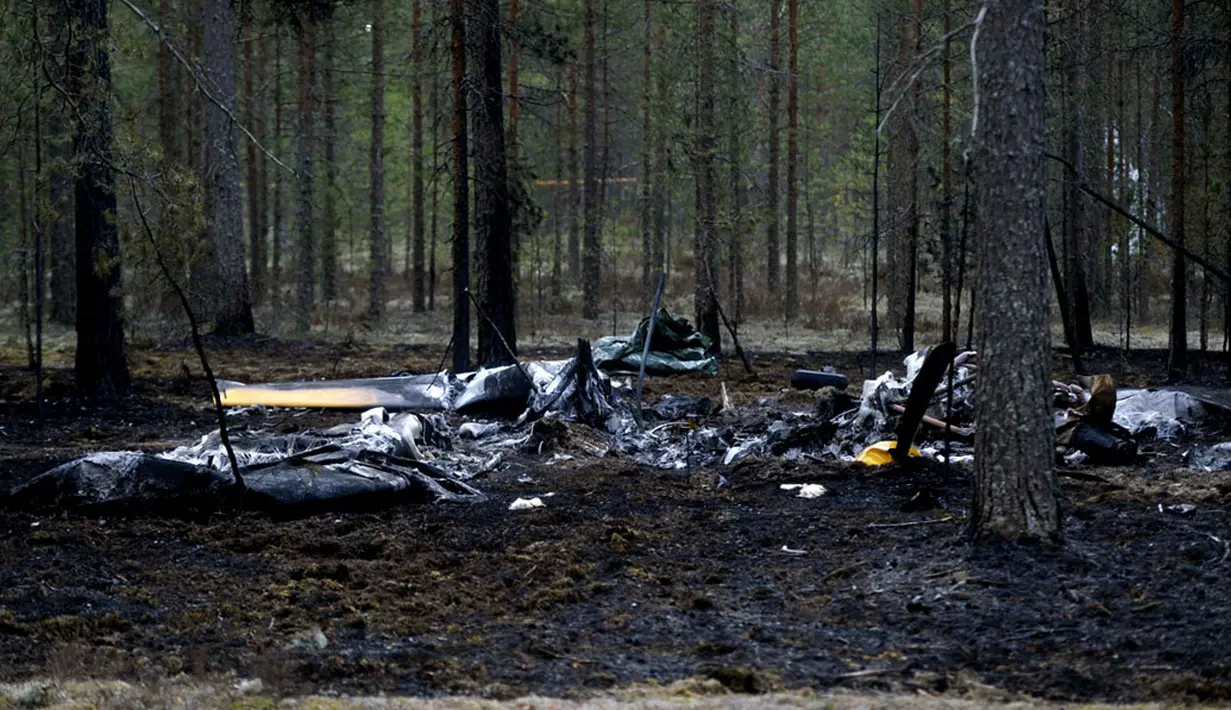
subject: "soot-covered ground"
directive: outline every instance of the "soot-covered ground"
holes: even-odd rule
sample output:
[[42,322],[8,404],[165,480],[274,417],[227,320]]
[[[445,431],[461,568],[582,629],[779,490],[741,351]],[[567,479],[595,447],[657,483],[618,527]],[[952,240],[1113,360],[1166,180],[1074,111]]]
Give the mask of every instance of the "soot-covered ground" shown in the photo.
[[[938,692],[979,685],[1059,700],[1231,699],[1231,473],[1188,471],[1175,451],[1141,468],[1085,469],[1063,475],[1065,546],[971,548],[962,536],[971,489],[969,470],[921,462],[886,469],[754,458],[723,469],[653,470],[619,458],[521,459],[475,483],[490,496],[484,504],[412,507],[278,522],[248,513],[202,520],[9,515],[0,519],[0,681],[47,676],[152,679],[180,673],[258,677],[278,692],[365,692],[577,695],[634,682],[708,675],[739,691],[833,686]],[[191,351],[165,347],[133,354],[138,394],[108,411],[83,407],[68,396],[70,371],[52,369],[45,425],[36,427],[26,371],[16,366],[0,368],[0,490],[84,452],[107,449],[161,450],[200,436],[213,427]],[[398,369],[434,369],[439,353],[261,342],[216,347],[214,367],[220,376],[251,381],[383,375]],[[809,394],[781,392],[792,368],[833,363],[856,383],[867,374],[867,356],[817,354],[810,357],[760,356],[756,376],[727,364],[718,378],[655,379],[649,392],[717,395],[724,380],[737,407],[774,395],[808,406]],[[1162,373],[1158,353],[1127,359],[1106,353],[1096,366],[1131,384],[1147,384]],[[272,411],[258,422],[286,432],[351,420],[354,413]],[[808,501],[779,488],[788,482],[822,483],[828,494]],[[545,509],[510,512],[513,498],[550,493]]]

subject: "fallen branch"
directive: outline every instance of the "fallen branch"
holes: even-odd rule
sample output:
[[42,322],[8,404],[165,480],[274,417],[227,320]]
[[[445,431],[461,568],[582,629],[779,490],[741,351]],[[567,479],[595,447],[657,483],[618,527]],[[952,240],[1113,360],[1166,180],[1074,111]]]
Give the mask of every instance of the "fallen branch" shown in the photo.
[[866,526],[867,528],[874,529],[899,528],[936,524],[952,522],[957,519],[953,516],[947,516],[942,518],[903,522],[899,523],[873,523]]
[[1123,216],[1153,236],[1159,241],[1173,250],[1181,253],[1198,265],[1227,284],[1231,285],[1231,274],[1203,258],[1172,239],[1153,226],[1135,216],[1118,203],[1096,191],[1085,182],[1072,164],[1060,156],[1045,152],[1044,156],[1060,163],[1066,167],[1069,172],[1076,176],[1075,183],[1078,189],[1090,196],[1110,209]]
[[[947,430],[955,434],[960,438],[969,439],[974,436],[974,430],[970,428],[964,427],[954,426],[928,415],[923,415],[921,422],[932,427],[943,430]],[[905,413],[906,408],[898,404],[894,404],[889,407],[899,414]]]
[[200,336],[200,331],[196,317],[182,288],[173,277],[166,263],[141,206],[135,184],[130,176],[129,180],[135,209],[138,215],[145,234],[152,248],[161,271],[173,289],[189,321],[193,343],[212,393],[215,410],[219,426],[219,433],[221,442],[227,455],[237,489],[242,492],[247,489],[233,448],[231,444],[217,381],[209,364]]

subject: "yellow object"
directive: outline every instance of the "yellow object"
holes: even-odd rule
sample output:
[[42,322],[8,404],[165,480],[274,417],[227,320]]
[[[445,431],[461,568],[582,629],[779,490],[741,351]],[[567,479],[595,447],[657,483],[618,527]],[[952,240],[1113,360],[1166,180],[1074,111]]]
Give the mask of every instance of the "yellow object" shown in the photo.
[[[891,451],[898,443],[892,440],[877,442],[867,447],[856,457],[856,461],[871,466],[880,466],[893,462]],[[908,457],[920,457],[921,453],[915,446],[909,448]]]
[[376,389],[366,389],[350,387],[342,388],[319,388],[308,390],[283,390],[252,386],[228,387],[220,384],[221,404],[226,407],[258,405],[281,407],[324,408],[366,408],[387,405],[388,394]]

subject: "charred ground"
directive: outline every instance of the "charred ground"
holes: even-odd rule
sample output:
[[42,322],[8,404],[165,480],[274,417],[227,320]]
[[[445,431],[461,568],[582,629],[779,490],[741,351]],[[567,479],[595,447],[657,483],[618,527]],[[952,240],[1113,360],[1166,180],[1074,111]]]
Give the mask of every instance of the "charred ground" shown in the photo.
[[[962,537],[971,484],[967,470],[924,463],[887,469],[756,459],[729,468],[660,471],[617,458],[577,459],[550,465],[523,458],[477,483],[491,499],[472,506],[407,507],[376,514],[340,514],[277,522],[250,513],[199,520],[8,516],[0,520],[0,681],[37,676],[155,679],[178,673],[258,676],[277,691],[521,694],[581,694],[619,684],[706,675],[740,691],[832,686],[959,691],[980,684],[1057,700],[1231,699],[1231,596],[1225,591],[1231,563],[1231,474],[1189,471],[1174,450],[1141,468],[1083,469],[1081,478],[1063,477],[1067,543],[1060,549],[1008,546],[975,550]],[[187,348],[159,348],[132,354],[138,394],[113,409],[90,409],[66,396],[71,372],[52,369],[45,426],[37,428],[25,369],[0,368],[0,489],[85,452],[106,449],[165,449],[213,429],[196,363]],[[228,378],[254,381],[382,375],[398,369],[431,370],[439,363],[436,352],[264,342],[214,345],[214,369]],[[780,392],[793,367],[834,364],[855,382],[869,374],[869,357],[819,353],[808,357],[761,355],[752,377],[730,362],[718,377],[652,380],[648,392],[716,395],[725,380],[735,406],[753,406],[759,397],[785,397],[802,408],[814,405],[810,394]],[[1104,353],[1093,367],[1137,386],[1162,380],[1163,355]],[[258,423],[288,431],[348,421],[353,413],[271,412]],[[817,500],[800,500],[778,487],[787,482],[822,483],[830,492]],[[513,497],[554,492],[544,510],[508,512]],[[1212,383],[1222,376],[1223,364],[1197,362]],[[1183,502],[1197,507],[1185,515],[1167,508]],[[1222,441],[1223,430],[1200,435]]]

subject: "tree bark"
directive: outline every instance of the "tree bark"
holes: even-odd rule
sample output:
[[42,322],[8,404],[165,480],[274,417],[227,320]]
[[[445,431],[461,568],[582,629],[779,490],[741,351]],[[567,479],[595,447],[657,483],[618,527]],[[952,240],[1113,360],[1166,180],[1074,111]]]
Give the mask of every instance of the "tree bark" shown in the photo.
[[78,166],[74,187],[77,288],[75,378],[80,397],[110,400],[129,394],[131,382],[125,359],[122,311],[121,268],[114,174],[111,165],[113,130],[108,102],[111,86],[106,0],[67,0],[69,17],[77,23],[67,55],[67,89],[76,106],[73,157]]
[[244,256],[243,210],[239,163],[235,143],[236,130],[231,117],[235,115],[234,34],[229,0],[205,0],[204,58],[215,99],[205,106],[207,117],[207,149],[204,156],[206,234],[214,256],[214,282],[211,287],[216,334],[230,336],[254,333],[254,326]]
[[453,368],[456,373],[470,370],[470,307],[468,295],[470,270],[469,255],[469,187],[466,80],[466,0],[450,0],[450,16],[452,47],[453,139],[453,231],[452,248],[453,274]]
[[423,88],[423,74],[426,70],[423,47],[422,12],[422,0],[414,0],[412,7],[412,123],[411,141],[412,161],[412,260],[412,300],[414,312],[423,312],[425,308],[425,200],[423,127],[424,111],[422,96]]
[[694,249],[694,274],[695,316],[698,329],[712,340],[712,352],[721,352],[721,338],[717,305],[718,276],[716,258],[716,208],[714,167],[715,120],[715,83],[714,48],[716,29],[715,0],[697,0],[698,26],[697,35],[698,107],[696,156],[697,174],[696,184],[698,213],[696,219],[696,239]]
[[555,185],[552,193],[553,241],[550,296],[554,302],[561,298],[563,289],[563,255],[562,223],[569,220],[570,206],[567,198],[568,190],[565,186],[565,152],[563,144],[563,137],[567,129],[565,118],[565,103],[569,100],[565,94],[561,68],[555,71],[555,81],[558,98],[555,105],[553,138],[555,159]]
[[[1182,247],[1186,246],[1185,223],[1186,176],[1185,148],[1185,83],[1183,58],[1185,0],[1173,0],[1170,33],[1172,96],[1172,160],[1171,193],[1168,206],[1172,238]],[[1180,251],[1174,249],[1172,267],[1172,292],[1168,381],[1176,381],[1186,376],[1188,363],[1187,332],[1187,272],[1185,255]]]
[[371,30],[372,50],[371,138],[369,159],[371,236],[370,245],[370,273],[368,318],[375,323],[380,323],[384,320],[387,298],[387,279],[389,271],[389,246],[385,223],[384,170],[384,92],[385,88],[383,32],[384,18],[384,0],[373,0]]
[[979,262],[976,300],[980,373],[976,386],[975,491],[971,514],[971,533],[977,539],[1037,539],[1060,540],[1060,513],[1052,464],[1054,443],[1049,397],[1051,361],[1048,332],[1048,270],[1044,238],[1045,177],[1042,162],[1044,143],[1044,9],[1042,0],[985,0],[986,13],[977,42],[978,87],[978,117],[975,167],[978,184]]
[[782,0],[771,0],[769,64],[768,95],[768,169],[766,199],[766,239],[767,275],[766,284],[767,294],[771,300],[778,296],[780,289],[779,195],[780,139],[780,85],[779,81],[780,65],[780,20]]
[[298,132],[297,141],[298,163],[298,211],[295,219],[298,236],[296,263],[296,284],[294,310],[294,329],[297,334],[306,334],[310,329],[313,313],[315,285],[315,249],[313,209],[314,201],[314,160],[316,111],[315,20],[303,13],[299,21],[297,94]]
[[478,330],[478,363],[486,367],[509,364],[514,361],[505,344],[516,353],[516,306],[512,264],[512,227],[510,218],[505,133],[503,122],[503,93],[501,61],[499,0],[473,0],[469,31],[472,52],[471,81],[476,97],[472,118],[475,170],[475,239],[474,268],[479,306],[482,310]]
[[584,233],[582,251],[583,318],[594,319],[598,317],[600,277],[599,231],[601,226],[600,203],[600,186],[598,182],[598,99],[596,45],[597,23],[596,0],[583,0],[584,26],[584,87],[585,99],[583,156],[584,170]]

